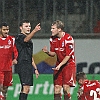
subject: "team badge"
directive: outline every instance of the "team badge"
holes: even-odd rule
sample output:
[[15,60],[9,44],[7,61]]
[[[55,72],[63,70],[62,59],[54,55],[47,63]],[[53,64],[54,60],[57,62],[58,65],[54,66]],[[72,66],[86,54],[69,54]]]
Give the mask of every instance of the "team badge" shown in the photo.
[[62,47],[64,47],[64,40],[62,43]]
[[8,42],[9,46],[11,43],[11,41],[9,39]]

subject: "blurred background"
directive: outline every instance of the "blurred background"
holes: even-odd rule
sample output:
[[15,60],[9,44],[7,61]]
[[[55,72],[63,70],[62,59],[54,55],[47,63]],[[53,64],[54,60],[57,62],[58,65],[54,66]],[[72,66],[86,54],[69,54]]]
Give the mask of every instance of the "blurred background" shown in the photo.
[[[76,66],[77,72],[83,71],[87,74],[90,79],[96,79],[100,80],[100,29],[100,0],[0,0],[0,23],[4,21],[8,23],[10,27],[10,35],[14,36],[18,34],[20,30],[19,29],[19,23],[22,19],[26,19],[30,20],[32,26],[32,30],[36,25],[36,24],[41,23],[41,31],[37,32],[32,39],[32,40],[34,44],[33,56],[36,64],[40,73],[40,75],[39,80],[35,79],[34,84],[34,85],[31,89],[30,96],[29,94],[29,99],[39,100],[43,99],[44,100],[52,100],[53,96],[53,78],[52,74],[53,72],[52,67],[56,67],[55,66],[56,57],[53,58],[48,56],[42,52],[42,48],[46,45],[49,50],[49,40],[51,33],[50,31],[52,22],[55,20],[59,20],[63,21],[65,25],[65,30],[63,31],[67,32],[72,35],[75,41],[75,48],[76,62]],[[16,69],[13,65],[13,69],[14,85],[11,87],[9,87],[8,96],[8,100],[18,100],[19,93],[20,91],[20,84],[19,79],[16,73]],[[72,100],[77,100],[76,94],[77,90],[77,84],[76,87],[72,89],[71,88]]]
[[0,0],[0,22],[3,21],[4,21],[8,22],[11,28],[10,32],[11,32],[12,35],[18,34],[16,33],[20,30],[18,28],[20,20],[25,19],[29,19],[31,22],[33,28],[37,23],[41,23],[42,30],[36,36],[38,37],[46,35],[45,36],[51,35],[48,33],[50,32],[50,28],[51,24],[53,21],[58,19],[63,21],[65,24],[65,31],[66,31],[71,34],[75,34],[73,35],[79,34],[81,35],[85,33],[86,34],[94,34],[92,35],[99,34],[100,32],[100,0]]

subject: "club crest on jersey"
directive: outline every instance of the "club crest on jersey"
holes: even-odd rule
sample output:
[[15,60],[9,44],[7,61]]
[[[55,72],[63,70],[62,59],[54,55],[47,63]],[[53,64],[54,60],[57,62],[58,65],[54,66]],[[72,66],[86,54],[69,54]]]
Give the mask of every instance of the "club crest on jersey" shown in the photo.
[[8,42],[9,46],[11,43],[11,41],[9,39]]
[[64,40],[62,43],[62,47],[64,47]]

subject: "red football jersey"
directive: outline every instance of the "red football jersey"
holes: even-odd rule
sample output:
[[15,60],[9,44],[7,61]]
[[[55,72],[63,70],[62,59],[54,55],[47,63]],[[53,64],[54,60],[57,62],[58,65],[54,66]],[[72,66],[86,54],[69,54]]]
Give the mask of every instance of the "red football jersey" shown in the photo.
[[67,64],[72,63],[70,64],[75,64],[74,48],[74,41],[71,35],[66,33],[65,32],[62,38],[57,38],[51,37],[50,40],[50,51],[55,52],[57,55],[57,61],[56,65],[58,65],[65,57],[66,56],[71,56],[67,63]]
[[[11,69],[12,64],[12,60],[17,58],[18,54],[15,44],[15,38],[11,36],[8,35],[7,38],[1,38],[0,36],[0,71],[10,71]],[[14,56],[14,57],[13,58],[13,56]]]
[[90,80],[92,81],[88,80],[86,81],[85,82],[82,86],[81,85],[78,91],[78,100],[100,100],[100,82],[96,80],[92,80],[94,81]]

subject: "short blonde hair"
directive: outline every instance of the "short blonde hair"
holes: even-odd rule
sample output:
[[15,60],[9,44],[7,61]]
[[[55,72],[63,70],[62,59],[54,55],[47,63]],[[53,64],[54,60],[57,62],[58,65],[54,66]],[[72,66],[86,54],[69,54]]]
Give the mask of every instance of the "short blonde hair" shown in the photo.
[[53,25],[51,26],[56,25],[58,29],[61,28],[61,30],[64,30],[64,23],[62,21],[58,20],[55,21],[51,24]]

